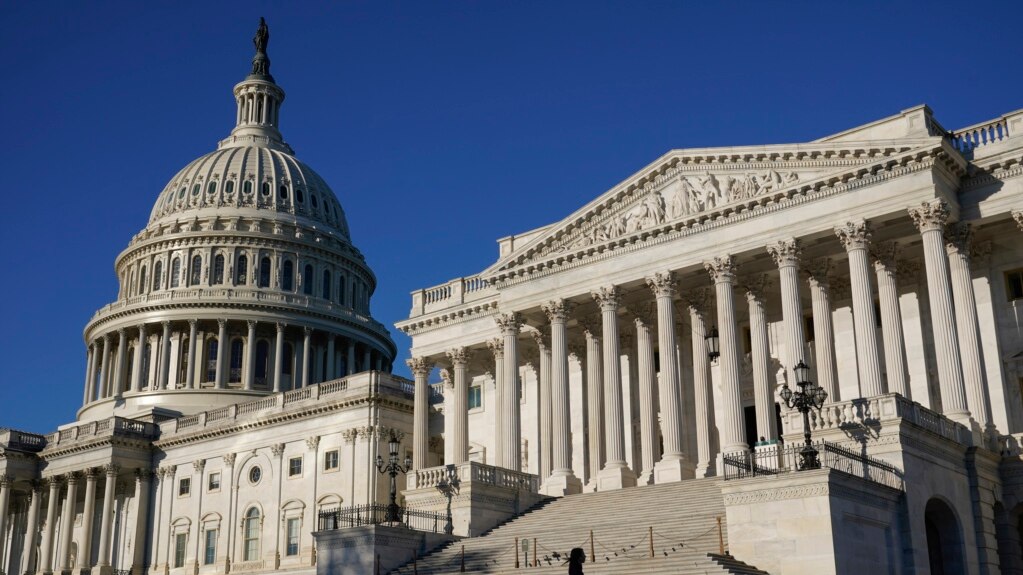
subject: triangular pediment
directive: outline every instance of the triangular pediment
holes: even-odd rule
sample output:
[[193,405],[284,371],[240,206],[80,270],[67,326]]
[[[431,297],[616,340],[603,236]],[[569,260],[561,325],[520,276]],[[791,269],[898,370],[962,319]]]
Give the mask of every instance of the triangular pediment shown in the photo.
[[554,224],[501,258],[480,275],[497,279],[515,270],[559,255],[592,249],[673,226],[687,226],[739,212],[786,197],[796,191],[820,187],[823,182],[845,181],[848,174],[862,172],[865,167],[880,164],[923,147],[933,147],[941,138],[926,137],[872,142],[819,142],[787,146],[767,146],[672,151],[558,223]]

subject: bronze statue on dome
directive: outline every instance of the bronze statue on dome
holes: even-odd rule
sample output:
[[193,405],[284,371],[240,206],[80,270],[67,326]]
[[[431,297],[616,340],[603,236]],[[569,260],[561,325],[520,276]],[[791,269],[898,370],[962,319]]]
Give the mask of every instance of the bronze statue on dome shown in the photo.
[[268,27],[263,17],[261,17],[259,26],[253,39],[253,41],[256,51],[252,64],[253,64],[251,75],[262,76],[268,77],[272,79],[269,72],[270,64],[270,60],[266,52],[267,45],[270,37]]

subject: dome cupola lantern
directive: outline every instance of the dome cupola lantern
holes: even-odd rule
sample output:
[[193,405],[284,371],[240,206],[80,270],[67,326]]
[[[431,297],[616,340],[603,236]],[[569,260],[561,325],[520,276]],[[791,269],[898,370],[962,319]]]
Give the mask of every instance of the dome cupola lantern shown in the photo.
[[260,145],[292,153],[291,149],[284,141],[279,129],[279,113],[286,94],[275,82],[270,72],[270,59],[266,51],[270,35],[265,20],[261,17],[259,26],[253,40],[256,51],[252,61],[252,72],[233,88],[237,106],[236,126],[232,131],[230,137],[220,142],[220,148],[254,145]]

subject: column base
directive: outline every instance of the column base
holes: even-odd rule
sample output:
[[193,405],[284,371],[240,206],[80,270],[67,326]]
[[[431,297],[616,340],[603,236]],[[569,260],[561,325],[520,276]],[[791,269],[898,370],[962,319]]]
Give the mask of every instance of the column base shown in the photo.
[[558,497],[562,496],[582,493],[583,487],[581,480],[577,478],[570,472],[567,474],[553,474],[547,480],[541,490],[544,495]]
[[647,469],[642,471],[637,479],[637,486],[651,485],[655,484],[654,477],[654,469]]
[[599,472],[596,478],[597,482],[596,489],[599,492],[637,486],[637,479],[635,473],[627,466],[606,467]]
[[97,566],[99,565],[92,567],[91,571],[91,575],[113,575],[113,567],[108,565],[104,566]]
[[687,479],[691,479],[695,477],[695,470],[692,464],[687,460],[683,458],[675,458],[671,459],[663,459],[655,464],[654,471],[654,483],[659,484],[677,482]]

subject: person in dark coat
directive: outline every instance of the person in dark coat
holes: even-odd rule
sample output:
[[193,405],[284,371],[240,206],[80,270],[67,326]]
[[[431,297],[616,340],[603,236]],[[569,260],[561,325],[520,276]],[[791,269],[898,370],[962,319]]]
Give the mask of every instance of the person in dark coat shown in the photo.
[[568,575],[583,575],[583,565],[587,559],[584,550],[581,548],[573,548],[570,553],[569,560],[569,566]]

